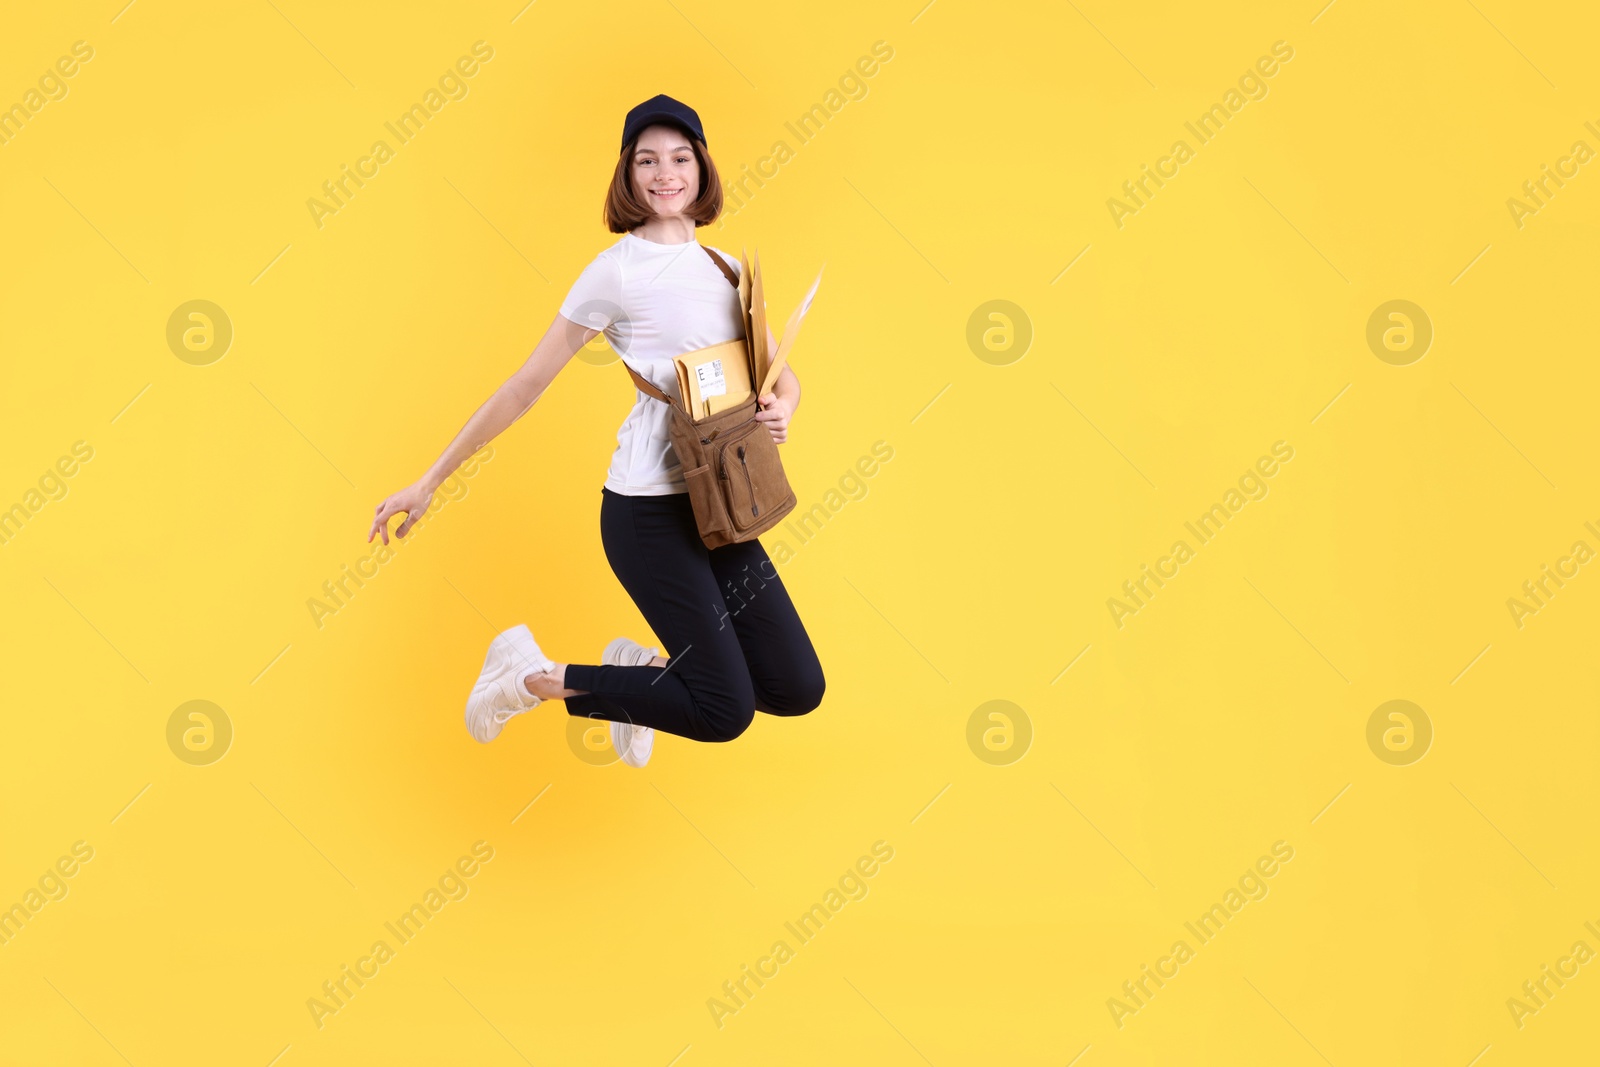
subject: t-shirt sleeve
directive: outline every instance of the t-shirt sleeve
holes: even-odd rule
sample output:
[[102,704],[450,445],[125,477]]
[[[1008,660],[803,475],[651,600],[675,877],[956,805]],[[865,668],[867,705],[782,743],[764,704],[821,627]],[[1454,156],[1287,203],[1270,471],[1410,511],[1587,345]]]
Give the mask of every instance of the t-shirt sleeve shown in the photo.
[[559,310],[561,316],[586,328],[602,330],[612,325],[621,315],[622,288],[620,266],[613,256],[602,255],[593,260],[582,272],[569,291]]

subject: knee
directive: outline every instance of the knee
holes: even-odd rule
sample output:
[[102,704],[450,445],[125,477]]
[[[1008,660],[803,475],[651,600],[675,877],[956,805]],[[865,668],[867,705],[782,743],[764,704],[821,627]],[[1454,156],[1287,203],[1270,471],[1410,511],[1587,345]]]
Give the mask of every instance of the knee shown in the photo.
[[739,705],[737,711],[733,705],[727,707],[709,710],[705,715],[702,740],[710,742],[728,742],[736,739],[744,733],[752,723],[754,716],[754,708],[750,705]]
[[751,687],[747,684],[742,687],[734,686],[731,691],[714,698],[698,702],[701,720],[701,740],[712,742],[725,742],[734,740],[743,734],[752,723],[755,712],[755,698]]
[[814,710],[821,705],[826,687],[825,679],[819,666],[813,674],[798,688],[794,697],[794,709],[790,714],[804,714]]
[[826,684],[820,665],[813,662],[808,668],[794,673],[785,685],[782,691],[774,694],[769,698],[767,710],[773,714],[788,716],[804,715],[816,709],[822,702]]

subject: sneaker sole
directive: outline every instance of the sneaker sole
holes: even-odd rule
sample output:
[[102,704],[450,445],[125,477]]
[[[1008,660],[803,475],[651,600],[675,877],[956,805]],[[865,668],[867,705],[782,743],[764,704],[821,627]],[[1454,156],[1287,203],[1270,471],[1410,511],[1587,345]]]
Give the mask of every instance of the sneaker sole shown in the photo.
[[[485,744],[495,740],[504,728],[506,722],[496,721],[493,697],[508,694],[520,705],[522,700],[517,681],[520,672],[533,673],[541,669],[547,669],[551,662],[545,658],[525,624],[521,624],[497,635],[492,639],[478,678],[466,704],[464,719],[467,730],[474,739]],[[534,697],[534,703],[523,707],[512,716],[531,710],[543,701]]]

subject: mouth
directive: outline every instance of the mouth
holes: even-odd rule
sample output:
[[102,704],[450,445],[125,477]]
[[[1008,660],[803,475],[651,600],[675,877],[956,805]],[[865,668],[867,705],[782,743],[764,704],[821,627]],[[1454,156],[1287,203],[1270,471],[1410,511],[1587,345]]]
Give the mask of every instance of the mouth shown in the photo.
[[651,196],[664,200],[673,200],[679,197],[682,192],[682,188],[660,190],[652,189],[648,190]]

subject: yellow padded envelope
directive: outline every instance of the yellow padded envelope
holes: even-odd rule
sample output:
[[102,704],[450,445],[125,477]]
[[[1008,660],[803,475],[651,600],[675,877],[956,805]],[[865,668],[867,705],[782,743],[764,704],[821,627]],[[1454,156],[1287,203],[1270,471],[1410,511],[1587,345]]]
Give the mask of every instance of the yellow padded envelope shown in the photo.
[[821,270],[801,303],[790,316],[775,353],[769,347],[764,291],[758,254],[742,254],[738,293],[746,337],[673,357],[681,404],[695,421],[746,402],[752,395],[765,395],[772,390],[784,366],[821,281]]
[[776,352],[771,351],[768,341],[768,325],[764,291],[758,252],[748,256],[741,255],[740,296],[750,348],[751,382],[758,383],[757,396],[771,392],[786,362],[800,327],[820,284],[821,270],[801,303],[789,318]]
[[697,420],[746,402],[752,395],[751,378],[747,347],[742,338],[674,357],[680,396],[692,418]]

